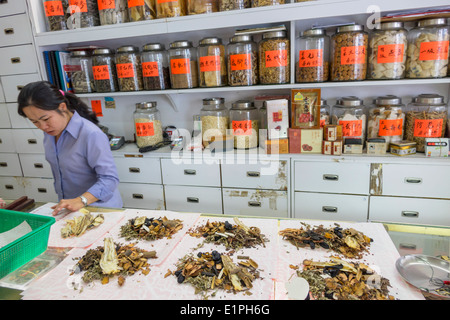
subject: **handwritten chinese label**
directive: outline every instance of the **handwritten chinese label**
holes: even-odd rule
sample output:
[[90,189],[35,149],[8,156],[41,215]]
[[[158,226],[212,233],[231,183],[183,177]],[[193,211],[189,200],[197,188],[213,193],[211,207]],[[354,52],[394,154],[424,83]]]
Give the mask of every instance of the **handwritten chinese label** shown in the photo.
[[366,59],[366,50],[365,46],[351,46],[347,47],[342,47],[341,50],[341,65],[357,64],[361,64],[365,63]]
[[138,6],[143,6],[145,5],[144,0],[128,0],[128,8],[130,8]]
[[389,44],[385,45],[379,45],[378,48],[377,63],[390,63],[403,62],[404,52],[404,44]]
[[397,136],[402,135],[403,129],[403,119],[383,119],[379,121],[379,131],[378,135],[381,136]]
[[69,5],[71,6],[78,7],[79,11],[77,10],[71,10],[71,14],[75,13],[76,12],[88,12],[88,8],[87,5],[86,0],[69,0]]
[[338,124],[342,125],[343,136],[348,137],[358,137],[362,135],[362,120],[340,120]]
[[200,70],[201,72],[214,71],[220,71],[220,67],[221,65],[220,60],[220,56],[202,56],[204,57],[200,57],[199,61],[200,65]]
[[91,102],[91,106],[92,110],[96,115],[98,117],[102,117],[103,115],[102,111],[101,100],[92,100]]
[[252,68],[251,55],[252,54],[238,54],[234,55],[230,55],[230,63],[231,69],[232,71],[243,70],[249,70]]
[[136,135],[140,137],[145,136],[153,136],[154,134],[154,123],[152,122],[145,122],[141,123],[135,123],[136,129]]
[[251,135],[252,133],[252,125],[251,120],[245,120],[241,121],[232,121],[232,127],[234,135]]
[[118,78],[131,78],[135,76],[133,63],[121,63],[123,64],[118,64],[116,65],[117,73]]
[[449,46],[449,41],[434,41],[430,42],[421,42],[420,47],[419,60],[423,61],[430,60],[447,60],[449,56],[449,50],[448,52]]
[[323,49],[312,49],[310,50],[300,50],[299,53],[299,66],[300,68],[305,67],[321,67],[323,64]]
[[98,0],[98,9],[100,10],[111,9],[115,9],[115,0]]
[[414,137],[421,137],[428,138],[437,137],[441,137],[442,133],[443,125],[443,119],[435,119],[423,120],[415,119],[414,128]]
[[93,66],[93,72],[94,80],[106,80],[110,79],[110,74],[108,65],[103,65],[99,66]]
[[45,14],[47,17],[54,16],[63,16],[64,14],[62,3],[62,1],[48,1],[44,3]]
[[282,67],[287,66],[287,50],[271,50],[265,52],[265,59],[266,67]]
[[157,61],[152,61],[154,62],[143,62],[142,65],[142,69],[143,77],[155,77],[159,76],[159,72],[158,63]]
[[171,73],[174,74],[190,74],[190,62],[189,58],[182,58],[180,59],[171,59]]

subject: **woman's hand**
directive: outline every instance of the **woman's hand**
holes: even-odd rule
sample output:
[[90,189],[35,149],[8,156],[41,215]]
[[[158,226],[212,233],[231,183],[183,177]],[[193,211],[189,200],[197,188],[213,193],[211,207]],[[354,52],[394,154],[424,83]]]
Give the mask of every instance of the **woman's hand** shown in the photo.
[[50,208],[55,209],[52,213],[53,217],[54,216],[58,215],[64,208],[70,212],[78,211],[84,207],[84,205],[80,197],[76,197],[78,198],[70,199],[63,199],[56,205]]

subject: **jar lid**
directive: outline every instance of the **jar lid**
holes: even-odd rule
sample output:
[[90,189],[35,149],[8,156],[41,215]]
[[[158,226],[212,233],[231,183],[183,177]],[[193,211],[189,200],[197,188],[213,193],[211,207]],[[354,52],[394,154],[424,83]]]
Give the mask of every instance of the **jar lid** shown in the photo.
[[113,54],[114,52],[115,51],[107,48],[98,48],[93,51],[93,55],[104,55]]
[[214,37],[209,37],[207,38],[202,39],[199,41],[199,45],[218,44],[222,44],[222,40],[220,38]]
[[143,110],[147,109],[154,108],[157,106],[157,102],[155,101],[150,101],[148,102],[144,102],[136,103],[136,109],[139,109]]
[[385,30],[399,28],[404,28],[404,23],[399,21],[395,22],[394,21],[392,22],[385,22],[381,23],[379,28],[376,29],[380,30]]
[[187,48],[192,47],[192,42],[185,40],[179,40],[181,41],[177,41],[170,43],[170,48]]
[[286,31],[273,31],[264,33],[263,34],[262,38],[264,39],[277,38],[282,38],[286,37]]
[[89,56],[89,52],[84,50],[75,50],[77,51],[72,51],[71,54],[72,57],[78,57]]
[[226,99],[218,97],[216,98],[207,98],[203,99],[203,105],[215,105],[224,104],[225,100]]
[[398,105],[402,103],[402,102],[401,98],[394,95],[387,95],[385,96],[381,96],[376,98],[375,100],[375,104],[380,105]]
[[231,36],[230,41],[231,43],[242,42],[248,42],[253,41],[253,36],[251,35],[236,35],[232,37]]
[[321,29],[317,28],[319,29],[313,29],[305,30],[302,34],[301,32],[300,36],[311,36],[322,35],[326,35],[326,31],[325,29]]
[[430,26],[437,25],[447,25],[447,19],[445,18],[432,18],[428,19],[424,19],[417,22],[417,26],[420,27]]
[[364,31],[364,26],[362,25],[347,25],[345,26],[341,26],[337,28],[337,33],[343,32],[360,31]]
[[164,50],[165,48],[164,44],[156,43],[150,43],[143,46],[143,51],[157,51]]
[[363,104],[363,101],[357,97],[355,96],[348,96],[346,97],[342,97],[342,98],[337,100],[337,106],[353,107],[360,106]]
[[327,105],[327,101],[325,99],[321,99],[320,102],[320,106]]
[[233,103],[232,104],[232,108],[230,109],[237,110],[241,110],[256,109],[253,102],[248,100],[239,100]]
[[123,46],[117,49],[117,53],[136,52],[139,52],[139,49],[137,47],[133,46]]
[[413,98],[413,102],[424,104],[443,104],[444,102],[444,97],[440,95],[436,94],[421,94],[418,96]]

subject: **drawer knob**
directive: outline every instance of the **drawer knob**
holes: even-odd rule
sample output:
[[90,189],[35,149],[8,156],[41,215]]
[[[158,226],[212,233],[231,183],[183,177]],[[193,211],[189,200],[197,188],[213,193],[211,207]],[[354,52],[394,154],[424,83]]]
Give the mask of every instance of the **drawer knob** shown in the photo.
[[196,170],[190,169],[185,169],[184,172],[185,175],[196,175]]
[[402,211],[401,215],[404,217],[411,218],[418,218],[419,216],[419,212],[415,211]]
[[416,245],[414,244],[406,244],[403,243],[399,244],[399,247],[403,249],[407,249],[412,250],[416,249]]
[[38,169],[42,169],[43,168],[43,164],[41,163],[36,163],[35,162],[34,167]]
[[16,86],[18,91],[22,90],[24,86],[22,85],[18,85]]
[[9,190],[13,190],[14,188],[14,186],[12,185],[5,185],[5,189]]
[[8,0],[0,0],[0,4],[4,4],[8,3]]
[[248,204],[249,207],[261,207],[261,202],[257,201],[249,201]]
[[192,203],[199,203],[199,198],[193,197],[187,197],[187,202]]
[[143,194],[132,194],[132,198],[135,199],[143,199],[143,197],[144,199]]
[[5,28],[4,31],[5,34],[8,35],[14,34],[14,28]]
[[0,162],[0,167],[7,167],[8,166],[7,162]]
[[47,189],[45,188],[39,188],[37,189],[39,193],[47,193]]
[[130,167],[129,170],[129,172],[134,173],[140,173],[140,168],[132,167]]
[[15,57],[10,59],[13,64],[20,63],[21,61],[20,57]]
[[332,213],[336,213],[338,212],[338,208],[337,207],[329,206],[322,206],[322,212]]
[[406,178],[405,177],[405,182],[407,183],[414,184],[418,184],[422,183],[422,178],[410,177]]
[[37,144],[37,140],[35,139],[29,139],[27,140],[28,144]]
[[260,177],[260,172],[254,171],[247,171],[246,175],[248,176],[246,177]]
[[334,174],[324,174],[323,176],[323,180],[332,181],[337,181],[339,180],[339,176]]

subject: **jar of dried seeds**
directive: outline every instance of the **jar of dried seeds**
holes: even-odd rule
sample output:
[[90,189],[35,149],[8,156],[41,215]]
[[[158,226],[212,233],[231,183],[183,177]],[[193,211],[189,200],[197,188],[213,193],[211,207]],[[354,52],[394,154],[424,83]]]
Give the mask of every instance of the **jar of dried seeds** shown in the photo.
[[263,34],[262,39],[259,44],[259,79],[261,84],[275,84],[290,83],[290,48],[289,41],[286,35],[286,31],[273,31],[271,32],[267,32]]
[[119,48],[118,47],[115,58],[117,74],[118,82],[120,91],[136,91],[143,90],[143,86],[141,64],[141,59],[138,47],[130,46],[123,46]]
[[71,52],[69,61],[70,67],[69,75],[72,83],[73,89],[75,94],[84,93],[91,93],[95,91],[93,75],[92,70],[92,62],[90,53],[88,51],[80,50],[78,51],[73,51]]
[[252,4],[251,7],[258,7],[276,5],[285,4],[285,0],[252,0]]
[[219,0],[219,11],[239,10],[240,10],[251,7],[251,0]]
[[218,12],[219,10],[218,6],[219,0],[187,0],[187,10],[189,15],[200,14]]
[[215,37],[200,39],[198,50],[199,58],[199,65],[200,87],[215,87],[227,85],[227,71],[225,57],[225,49],[221,39]]
[[224,103],[224,98],[207,98],[203,100],[203,107],[200,113],[202,125],[202,140],[205,147],[210,143],[216,139],[224,139],[226,135],[226,132],[229,127],[229,111],[225,108]]
[[95,87],[97,92],[114,92],[119,90],[118,88],[117,75],[115,63],[115,55],[112,49],[104,48],[100,48],[93,51],[92,62],[93,76]]
[[191,42],[183,40],[170,43],[169,56],[169,61],[171,85],[172,88],[177,89],[191,88],[198,87],[198,75],[197,54],[197,50],[193,47]]
[[188,0],[174,0],[170,1],[164,0],[155,0],[156,2],[156,6],[157,18],[165,18],[174,17],[185,16],[187,11],[186,6],[186,1]]
[[100,22],[101,25],[106,25],[124,23],[129,22],[127,0],[98,0],[98,6]]
[[364,30],[364,25],[349,25],[347,26],[338,27],[337,32],[332,36],[331,43],[331,81],[345,81],[362,80],[366,79],[367,65],[368,35]]
[[231,38],[229,43],[227,46],[227,54],[228,82],[230,86],[244,86],[255,85],[259,83],[258,70],[258,51],[257,44],[253,41],[253,37],[250,35],[236,35]]
[[151,43],[144,45],[143,50],[141,56],[142,64],[142,68],[143,82],[144,90],[162,90],[170,88],[170,79],[168,58],[168,54],[163,44],[157,43]]
[[46,26],[48,31],[67,30],[66,21],[67,1],[43,0],[44,9]]
[[156,7],[155,0],[133,0],[135,1],[128,0],[128,13],[130,22],[139,21],[150,20],[156,18]]
[[142,102],[136,104],[136,109],[134,113],[134,117],[136,138],[136,143],[139,148],[150,146],[154,146],[159,143],[163,142],[163,131],[161,121],[161,116],[159,110],[156,109],[157,104],[155,100],[151,102]]
[[246,149],[255,148],[258,146],[259,124],[260,118],[258,110],[251,101],[243,100],[238,100],[232,104],[232,108],[230,110],[230,129],[232,129],[234,140],[234,149]]
[[86,1],[69,0],[70,15],[67,19],[66,23],[68,29],[87,28],[101,25],[100,22],[98,7],[96,0],[84,0]]
[[362,100],[354,96],[350,96],[348,97],[344,97],[337,100],[337,104],[333,106],[332,111],[332,124],[337,124],[342,125],[342,129],[343,137],[344,141],[350,138],[354,138],[361,139],[362,144],[365,140],[366,130],[366,122],[365,107]]

